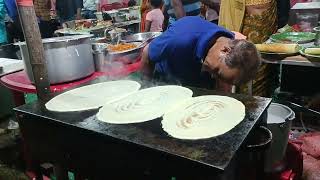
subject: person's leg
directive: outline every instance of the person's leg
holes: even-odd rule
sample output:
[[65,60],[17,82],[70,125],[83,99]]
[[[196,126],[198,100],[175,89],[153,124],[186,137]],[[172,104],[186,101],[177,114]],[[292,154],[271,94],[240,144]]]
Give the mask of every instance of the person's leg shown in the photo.
[[7,42],[9,43],[13,43],[14,41],[14,37],[15,39],[14,34],[14,24],[11,22],[7,22],[6,24],[7,38]]
[[73,17],[60,17],[60,19],[59,19],[61,24],[65,23],[66,22],[75,20],[75,16],[71,16]]
[[42,38],[49,38],[53,36],[53,34],[52,30],[50,26],[50,22],[48,21],[40,21],[39,26],[40,31]]
[[96,13],[96,11],[87,10],[83,10],[82,13],[82,17],[85,19],[96,19],[95,11]]
[[97,11],[89,11],[88,15],[88,19],[96,19],[96,17],[95,12]]
[[82,13],[82,17],[85,19],[89,19],[89,12],[91,11],[87,10],[84,10],[80,13]]

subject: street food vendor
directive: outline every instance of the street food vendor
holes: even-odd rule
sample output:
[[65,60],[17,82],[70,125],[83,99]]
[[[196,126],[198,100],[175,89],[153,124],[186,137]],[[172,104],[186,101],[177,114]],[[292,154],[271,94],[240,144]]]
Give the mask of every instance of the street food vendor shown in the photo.
[[153,78],[171,83],[176,83],[188,86],[192,86],[204,88],[216,88],[229,91],[233,85],[238,85],[246,82],[254,78],[261,61],[260,55],[253,44],[243,39],[234,39],[234,33],[207,21],[195,16],[191,16],[182,18],[175,23],[166,31],[160,36],[156,38],[143,50],[142,59],[142,70],[143,77],[149,80]]

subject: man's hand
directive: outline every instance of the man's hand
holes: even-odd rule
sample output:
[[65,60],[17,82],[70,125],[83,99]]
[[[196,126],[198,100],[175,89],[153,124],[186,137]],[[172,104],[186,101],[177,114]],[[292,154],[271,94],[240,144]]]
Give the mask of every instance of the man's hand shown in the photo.
[[232,31],[235,35],[235,39],[237,39],[241,40],[242,39],[246,40],[247,38],[248,37],[238,32],[234,31]]
[[175,12],[175,15],[177,19],[179,19],[185,16],[186,16],[186,14],[183,7],[182,0],[171,0],[171,4]]

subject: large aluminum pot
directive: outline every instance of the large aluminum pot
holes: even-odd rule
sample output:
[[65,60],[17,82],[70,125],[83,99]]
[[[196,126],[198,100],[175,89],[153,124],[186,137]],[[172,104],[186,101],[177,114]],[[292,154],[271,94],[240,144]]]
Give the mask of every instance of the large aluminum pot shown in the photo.
[[284,157],[286,150],[286,149],[288,142],[289,134],[291,127],[292,121],[295,117],[295,113],[288,107],[284,105],[276,103],[272,103],[268,109],[268,114],[267,125],[268,129],[270,129],[274,137],[272,141],[271,146],[266,152],[265,171],[270,173],[279,171],[283,170],[285,166],[281,163]]
[[[53,38],[43,39],[43,43],[46,63],[47,63],[48,75],[50,84],[62,83],[75,80],[91,75],[94,71],[94,67],[93,56],[91,50],[91,43],[90,41],[91,35],[78,35],[76,36],[66,36]],[[25,42],[16,43],[20,47],[26,70],[30,81],[34,83],[34,80],[30,60],[27,47]]]

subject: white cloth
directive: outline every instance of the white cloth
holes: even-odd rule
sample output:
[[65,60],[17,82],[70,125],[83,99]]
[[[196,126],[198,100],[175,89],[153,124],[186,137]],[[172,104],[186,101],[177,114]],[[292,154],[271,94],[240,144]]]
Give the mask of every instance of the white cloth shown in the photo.
[[91,10],[92,11],[96,10],[96,4],[99,3],[99,0],[83,0],[83,9],[87,10]]

